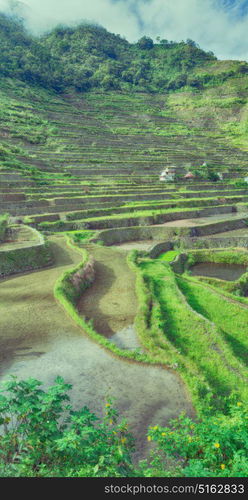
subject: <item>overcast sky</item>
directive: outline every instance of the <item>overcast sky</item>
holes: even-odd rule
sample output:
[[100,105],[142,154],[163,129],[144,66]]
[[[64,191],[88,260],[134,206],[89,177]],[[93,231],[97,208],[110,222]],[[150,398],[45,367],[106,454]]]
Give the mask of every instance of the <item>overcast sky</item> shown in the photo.
[[[166,39],[178,41],[190,38],[197,42],[203,49],[213,51],[219,59],[231,59],[248,60],[248,0],[22,0],[26,7],[23,11],[27,20],[28,26],[37,33],[47,30],[59,23],[73,23],[81,21],[90,21],[98,23],[110,31],[122,35],[129,41],[134,42],[144,35],[150,36],[154,39],[158,36]],[[6,11],[9,0],[4,0],[0,0],[0,10]],[[10,0],[16,4],[15,0]]]

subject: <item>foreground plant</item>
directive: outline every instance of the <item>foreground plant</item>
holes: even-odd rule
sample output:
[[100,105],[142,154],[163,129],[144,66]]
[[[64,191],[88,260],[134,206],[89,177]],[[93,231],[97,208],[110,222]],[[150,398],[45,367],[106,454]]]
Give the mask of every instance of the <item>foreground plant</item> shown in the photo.
[[[230,405],[229,413],[226,415],[220,414],[212,416],[207,415],[202,417],[198,422],[194,422],[189,418],[183,415],[179,418],[171,422],[170,427],[164,428],[157,426],[149,428],[147,440],[156,442],[156,447],[151,464],[152,471],[152,475],[162,475],[166,464],[170,463],[173,464],[170,474],[188,477],[248,477],[248,408],[240,401]],[[151,470],[147,469],[148,475]]]
[[0,396],[0,476],[88,476],[127,476],[131,471],[131,452],[133,448],[133,440],[124,421],[118,424],[118,415],[111,402],[107,402],[105,408],[105,415],[101,422],[86,406],[78,411],[73,411],[66,391],[72,388],[60,376],[55,381],[55,385],[51,386],[46,392],[39,387],[43,384],[37,380],[31,378],[25,381],[18,381],[14,378],[10,381],[6,382]]
[[104,415],[100,420],[86,407],[73,412],[67,392],[72,387],[59,377],[55,380],[55,384],[45,391],[41,389],[42,382],[34,379],[19,381],[13,377],[11,381],[5,383],[0,396],[0,477],[12,476],[41,477],[176,477],[248,477],[248,410],[244,403],[236,400],[233,394],[228,414],[219,413],[212,416],[205,401],[206,413],[194,421],[184,415],[170,422],[168,427],[153,426],[148,429],[147,440],[155,443],[148,459],[139,462],[136,466],[132,462],[131,455],[134,450],[133,439],[124,420],[118,423],[118,414],[110,399],[106,401]]

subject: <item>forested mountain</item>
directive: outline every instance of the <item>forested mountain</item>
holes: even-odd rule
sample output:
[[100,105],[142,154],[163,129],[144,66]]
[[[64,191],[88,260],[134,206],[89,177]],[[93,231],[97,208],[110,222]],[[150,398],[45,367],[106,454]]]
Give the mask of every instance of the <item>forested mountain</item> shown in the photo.
[[32,36],[28,34],[23,25],[22,21],[14,17],[10,18],[3,14],[0,14],[0,75],[15,78],[26,81],[32,84],[38,84],[42,86],[54,88],[58,90],[62,87],[62,80],[60,70],[60,61],[52,57],[48,49]]
[[[143,37],[136,43],[130,43],[119,35],[112,34],[102,27],[84,24],[73,27],[59,26],[39,37],[35,37],[27,31],[22,20],[13,15],[0,14],[0,97],[1,107],[0,118],[3,141],[19,138],[29,144],[49,144],[49,148],[57,146],[57,141],[51,146],[53,130],[60,122],[58,115],[54,123],[50,123],[49,102],[58,99],[71,100],[70,105],[83,97],[85,109],[87,99],[93,99],[100,93],[102,99],[110,100],[105,110],[99,116],[99,106],[93,107],[90,100],[88,113],[95,118],[98,134],[104,125],[109,133],[122,138],[131,135],[149,134],[149,144],[152,137],[162,135],[173,143],[167,157],[167,162],[195,161],[195,157],[210,158],[217,164],[222,163],[243,165],[247,158],[239,158],[235,152],[224,155],[223,143],[247,150],[247,140],[248,120],[247,115],[248,63],[238,61],[220,61],[211,53],[204,52],[191,40],[179,43],[157,38],[155,43],[151,38]],[[190,160],[188,141],[194,142],[193,148],[199,151]],[[13,168],[13,153],[5,159],[4,167]],[[180,141],[183,153],[179,159],[175,151]],[[109,128],[109,105],[112,113],[111,119],[115,126]],[[127,120],[127,104],[125,99],[130,100],[130,116]],[[119,102],[114,105],[115,97]],[[216,153],[220,148],[221,156]],[[200,147],[200,135],[203,143]],[[17,146],[11,142],[11,148]]]
[[9,17],[4,14],[0,14],[0,42],[1,48],[0,55],[1,75],[20,79],[32,84],[37,84],[60,91],[69,86],[79,91],[84,91],[93,89],[153,92],[163,92],[176,90],[186,86],[190,88],[202,88],[209,85],[221,83],[231,76],[238,76],[242,73],[248,71],[247,63],[237,62],[224,68],[221,63],[216,67],[216,58],[211,52],[207,53],[202,50],[191,40],[183,41],[179,43],[157,38],[156,43],[149,37],[143,37],[136,43],[130,43],[119,35],[112,34],[102,27],[84,24],[74,27],[58,26],[41,37],[35,37],[28,33],[22,21],[15,17]]

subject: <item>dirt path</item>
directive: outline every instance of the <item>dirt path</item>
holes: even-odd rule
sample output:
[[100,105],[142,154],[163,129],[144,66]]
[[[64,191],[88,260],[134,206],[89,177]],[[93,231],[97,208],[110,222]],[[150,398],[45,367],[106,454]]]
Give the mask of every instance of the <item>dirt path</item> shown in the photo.
[[[15,276],[0,283],[0,324],[1,378],[8,378],[11,373],[21,379],[32,377],[42,380],[45,386],[51,385],[59,374],[73,387],[70,394],[73,406],[78,409],[85,405],[100,416],[104,403],[104,398],[108,395],[116,399],[115,406],[123,417],[127,419],[137,441],[135,458],[145,457],[147,449],[146,431],[149,425],[166,425],[170,419],[176,417],[183,411],[192,414],[192,407],[185,387],[177,375],[162,368],[130,362],[116,358],[91,340],[79,329],[54,300],[53,289],[55,281],[65,269],[73,267],[80,259],[80,255],[67,247],[63,238],[52,238],[57,264],[52,268],[28,274]],[[113,257],[111,250],[99,247],[95,252],[95,258],[100,257],[96,268],[100,274],[96,280],[106,279],[102,286],[98,284],[95,289],[96,296],[91,292],[88,296],[88,305],[92,301],[92,315],[97,310],[105,322],[105,328],[110,332],[119,329],[119,325],[131,324],[137,305],[134,293],[134,278],[124,265],[125,257],[120,260],[116,258],[111,272],[111,264]],[[115,276],[116,272],[126,281],[122,284]],[[114,312],[113,322],[111,318],[112,307]],[[120,311],[123,306],[126,314]],[[109,302],[111,296],[115,303]],[[110,327],[106,326],[110,318]],[[102,259],[106,259],[103,265]]]

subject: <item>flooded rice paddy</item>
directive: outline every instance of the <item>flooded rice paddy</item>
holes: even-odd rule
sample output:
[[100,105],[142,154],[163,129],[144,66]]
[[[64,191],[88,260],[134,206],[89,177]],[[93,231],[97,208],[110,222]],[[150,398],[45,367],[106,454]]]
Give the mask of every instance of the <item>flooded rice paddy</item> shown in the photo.
[[190,268],[191,274],[194,276],[204,276],[216,278],[229,281],[235,281],[240,278],[242,274],[246,272],[246,267],[242,265],[232,264],[215,263],[209,262],[205,262],[203,263],[199,263],[195,265]]

